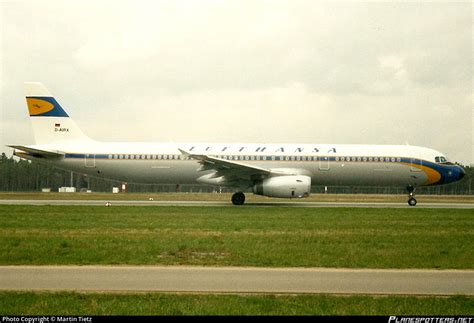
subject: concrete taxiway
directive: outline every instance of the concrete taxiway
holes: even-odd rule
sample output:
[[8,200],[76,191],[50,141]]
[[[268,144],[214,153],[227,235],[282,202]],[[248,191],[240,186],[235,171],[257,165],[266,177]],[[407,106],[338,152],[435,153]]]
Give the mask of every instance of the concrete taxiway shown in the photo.
[[[362,208],[444,208],[467,209],[474,209],[474,203],[444,203],[420,202],[414,207],[410,206],[406,203],[374,202],[284,202],[279,202],[273,201],[271,202],[248,202],[240,207],[255,207],[276,206],[299,207],[311,207],[315,208],[328,207],[344,207],[351,208],[355,207]],[[231,202],[219,201],[166,201],[120,200],[110,200],[111,206],[225,206],[234,207]],[[0,200],[0,205],[93,205],[102,206],[109,201],[103,200]]]
[[27,290],[133,292],[153,291],[166,292],[244,293],[325,293],[348,294],[404,294],[427,295],[474,295],[474,270],[389,270],[365,269],[294,268],[208,267],[176,266],[157,267],[151,266],[0,266],[0,290]]

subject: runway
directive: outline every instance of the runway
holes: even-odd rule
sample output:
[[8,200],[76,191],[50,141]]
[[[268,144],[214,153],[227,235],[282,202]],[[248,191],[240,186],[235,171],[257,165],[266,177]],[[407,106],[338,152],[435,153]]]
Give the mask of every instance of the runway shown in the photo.
[[436,295],[474,295],[474,270],[393,270],[359,269],[299,268],[283,268],[215,267],[168,266],[164,267],[144,266],[0,266],[0,290],[37,291],[41,290],[62,291],[140,292],[150,291],[159,292],[228,293],[282,293],[375,294]]
[[[221,201],[159,201],[137,200],[110,200],[111,206],[208,206],[231,207],[268,207],[272,206],[293,207],[305,207],[320,208],[325,207],[368,208],[435,208],[474,209],[474,203],[444,203],[420,202],[414,207],[410,206],[405,203],[381,202],[289,202],[288,201],[282,202],[275,201],[267,202],[248,202],[241,206],[234,206],[231,202]],[[6,200],[0,200],[0,205],[80,205],[103,206],[109,201],[105,200]]]

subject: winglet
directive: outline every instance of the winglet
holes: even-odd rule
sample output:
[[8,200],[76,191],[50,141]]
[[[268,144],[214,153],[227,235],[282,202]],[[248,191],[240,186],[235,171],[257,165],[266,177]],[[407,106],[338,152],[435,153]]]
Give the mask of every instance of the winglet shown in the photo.
[[178,148],[178,149],[184,157],[189,157],[191,154],[183,150]]
[[199,154],[192,154],[183,150],[178,148],[178,149],[183,155],[186,158],[192,159],[199,160],[206,163],[214,163],[213,159],[214,160],[218,159],[217,158]]

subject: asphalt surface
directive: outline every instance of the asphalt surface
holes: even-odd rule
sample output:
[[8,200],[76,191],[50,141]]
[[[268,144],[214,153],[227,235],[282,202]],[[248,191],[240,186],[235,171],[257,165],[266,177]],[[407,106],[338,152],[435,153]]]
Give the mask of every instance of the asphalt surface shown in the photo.
[[157,291],[166,292],[245,293],[318,293],[341,294],[394,294],[435,295],[474,295],[474,270],[383,270],[367,269],[283,268],[217,267],[170,266],[166,267],[142,266],[0,266],[0,290],[28,290],[130,292]]
[[[311,207],[315,208],[322,207],[346,207],[350,208],[357,207],[364,208],[444,208],[467,209],[474,209],[474,203],[426,203],[421,201],[414,207],[409,206],[407,203],[371,202],[273,202],[248,202],[238,207],[260,207],[277,206],[300,207]],[[110,200],[111,206],[222,206],[235,207],[231,202],[221,201],[155,201],[123,200]],[[104,205],[110,201],[104,200],[0,200],[0,205],[100,205]]]

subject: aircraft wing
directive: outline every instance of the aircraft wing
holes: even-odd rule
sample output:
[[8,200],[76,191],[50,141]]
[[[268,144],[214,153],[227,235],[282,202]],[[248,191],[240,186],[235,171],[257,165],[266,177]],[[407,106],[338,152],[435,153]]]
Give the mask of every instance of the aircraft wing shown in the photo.
[[42,150],[25,146],[23,146],[9,145],[9,147],[19,150],[14,152],[14,155],[21,157],[22,153],[24,156],[25,154],[31,156],[39,158],[44,158],[48,159],[59,158],[64,156],[64,153],[52,151]]
[[251,185],[253,181],[267,177],[275,172],[269,169],[243,163],[239,161],[235,161],[227,160],[211,156],[200,154],[193,154],[180,149],[179,149],[182,154],[187,157],[193,159],[198,160],[202,166],[198,171],[203,171],[212,170],[215,172],[210,176],[205,176],[208,180],[221,178],[221,181],[217,182],[224,185],[230,185],[247,186]]

